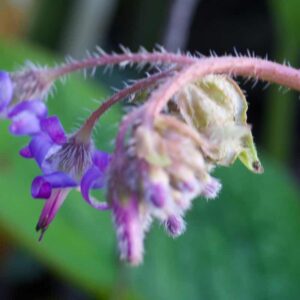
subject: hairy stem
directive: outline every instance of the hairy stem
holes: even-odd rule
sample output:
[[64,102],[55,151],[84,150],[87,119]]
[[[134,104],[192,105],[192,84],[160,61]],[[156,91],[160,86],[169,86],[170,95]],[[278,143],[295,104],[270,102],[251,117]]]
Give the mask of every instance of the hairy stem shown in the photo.
[[115,94],[101,105],[90,115],[81,128],[78,133],[78,136],[82,136],[89,140],[93,128],[94,128],[95,124],[104,113],[111,107],[118,102],[139,91],[144,90],[156,84],[160,80],[169,76],[174,72],[174,69],[170,69],[165,71],[160,72],[138,81],[133,84],[132,85],[121,90]]
[[169,53],[155,52],[151,53],[145,52],[146,53],[140,52],[142,53],[135,53],[113,54],[111,55],[107,54],[103,54],[98,56],[92,57],[87,58],[80,61],[75,61],[53,69],[49,71],[49,77],[53,80],[55,80],[62,76],[69,74],[76,71],[91,68],[102,66],[121,64],[131,64],[135,63],[148,64],[169,64],[186,65],[197,62],[199,58],[179,54]]
[[153,92],[149,100],[149,103],[147,111],[147,122],[153,123],[153,115],[160,113],[169,100],[176,92],[184,87],[187,83],[201,79],[204,76],[210,74],[226,74],[236,76],[252,77],[257,79],[279,84],[292,89],[300,90],[300,71],[294,68],[283,65],[258,58],[238,57],[224,56],[226,57],[219,57],[203,58],[197,62],[185,68],[171,79],[165,82],[160,88]]

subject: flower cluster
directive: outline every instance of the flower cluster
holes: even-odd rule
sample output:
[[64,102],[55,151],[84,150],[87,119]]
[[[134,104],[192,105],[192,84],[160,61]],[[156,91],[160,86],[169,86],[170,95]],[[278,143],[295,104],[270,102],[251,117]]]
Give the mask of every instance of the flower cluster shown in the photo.
[[33,198],[47,199],[36,228],[42,232],[41,237],[55,216],[71,189],[77,188],[81,185],[84,197],[88,203],[98,209],[107,209],[108,205],[104,203],[95,203],[89,196],[88,191],[90,187],[96,185],[101,188],[104,184],[104,174],[110,158],[108,154],[95,149],[92,140],[80,130],[74,134],[67,137],[59,120],[55,115],[41,120],[41,131],[33,136],[28,146],[21,150],[21,155],[27,158],[34,158],[41,169],[42,175],[36,177],[32,183],[31,193]]
[[[81,187],[83,197],[89,204],[97,209],[104,210],[108,208],[108,204],[96,202],[93,198],[89,196],[89,189],[95,186],[99,187],[103,187],[104,183],[104,175],[110,159],[110,155],[95,149],[91,136],[88,123],[83,126],[75,133],[67,136],[60,121],[57,116],[49,116],[47,108],[42,96],[44,92],[35,87],[32,96],[40,96],[40,99],[30,98],[30,92],[26,87],[30,86],[30,82],[38,82],[40,78],[32,79],[32,71],[25,71],[10,76],[7,72],[0,72],[0,106],[3,118],[7,118],[11,120],[11,124],[9,128],[11,133],[16,136],[25,135],[30,137],[30,143],[19,151],[20,155],[27,159],[34,159],[39,167],[42,174],[33,179],[31,190],[32,198],[46,199],[45,204],[35,230],[41,231],[40,239],[42,238],[45,231],[56,215],[71,189],[75,189]],[[22,99],[22,95],[28,95],[29,98]],[[13,78],[15,78],[19,84],[14,83]],[[14,100],[14,94],[20,96]],[[50,84],[43,83],[48,88]]]
[[132,124],[130,136],[117,153],[113,156],[108,178],[108,200],[112,205],[121,255],[133,264],[138,264],[142,261],[144,232],[148,229],[153,218],[157,218],[164,226],[169,235],[176,237],[184,232],[185,224],[183,217],[185,213],[191,206],[192,200],[199,196],[209,199],[216,198],[221,188],[221,183],[210,174],[217,165],[227,166],[233,163],[237,157],[251,170],[258,173],[262,172],[262,168],[257,156],[250,128],[246,121],[247,103],[243,94],[235,82],[225,76],[205,76],[202,80],[187,85],[176,93],[170,102],[171,106],[162,114],[155,115],[152,125],[147,124],[140,116],[140,122]]
[[[54,69],[44,69],[31,66],[15,73],[0,72],[0,117],[11,120],[10,131],[13,135],[25,135],[29,137],[29,144],[19,151],[23,158],[35,160],[40,170],[40,175],[33,179],[31,190],[32,197],[46,200],[36,230],[41,231],[41,239],[71,190],[75,189],[81,192],[83,199],[94,208],[100,210],[111,209],[116,229],[121,258],[134,265],[142,263],[144,249],[143,245],[145,234],[155,218],[161,223],[170,236],[176,237],[182,234],[186,228],[184,217],[187,210],[191,208],[193,200],[197,197],[212,199],[218,197],[222,184],[211,174],[217,166],[230,166],[237,158],[249,169],[256,173],[262,173],[263,169],[257,155],[250,127],[247,123],[247,102],[243,93],[232,77],[236,75],[249,76],[285,85],[291,88],[300,89],[299,71],[292,68],[256,58],[240,57],[221,57],[201,58],[163,52],[152,52],[130,53],[126,52],[121,54],[96,54],[80,61],[73,60]],[[123,66],[135,64],[161,66],[153,74],[132,84],[117,92],[92,113],[78,131],[67,135],[58,117],[48,115],[45,99],[56,79],[77,70],[119,64]],[[93,129],[102,114],[119,101],[129,97],[138,104],[136,108],[128,112],[120,124],[114,152],[109,154],[96,149],[91,137]],[[99,201],[91,195],[91,189],[102,189],[106,189],[107,201]]]
[[168,234],[174,237],[179,236],[185,229],[185,223],[183,217],[185,211],[191,207],[191,201],[197,196],[203,196],[208,199],[216,198],[221,186],[220,182],[211,176],[212,165],[205,162],[205,157],[208,153],[206,148],[201,139],[195,139],[185,133],[178,130],[177,126],[185,129],[186,125],[172,117],[162,116],[155,119],[154,128],[150,129],[143,125],[134,128],[129,141],[121,151],[113,156],[108,178],[108,199],[112,206],[122,258],[129,260],[133,264],[138,264],[142,261],[144,232],[148,230],[153,218],[157,218],[164,226]]

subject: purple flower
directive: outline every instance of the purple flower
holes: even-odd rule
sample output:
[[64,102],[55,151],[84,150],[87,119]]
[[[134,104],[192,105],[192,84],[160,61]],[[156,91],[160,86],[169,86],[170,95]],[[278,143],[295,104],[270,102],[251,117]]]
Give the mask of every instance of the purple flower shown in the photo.
[[73,135],[67,137],[60,120],[55,116],[44,118],[40,118],[39,123],[40,131],[33,135],[29,145],[21,149],[20,153],[24,158],[35,159],[43,174],[35,178],[32,183],[31,193],[34,198],[45,199],[46,201],[37,225],[36,229],[41,232],[41,239],[44,233],[56,215],[71,189],[78,188],[81,182],[82,193],[85,200],[92,206],[101,210],[109,208],[107,204],[98,202],[92,198],[89,194],[90,189],[96,187],[98,188],[103,186],[105,181],[105,172],[109,162],[110,156],[106,153],[104,153],[95,149],[91,140],[82,137],[79,131]]

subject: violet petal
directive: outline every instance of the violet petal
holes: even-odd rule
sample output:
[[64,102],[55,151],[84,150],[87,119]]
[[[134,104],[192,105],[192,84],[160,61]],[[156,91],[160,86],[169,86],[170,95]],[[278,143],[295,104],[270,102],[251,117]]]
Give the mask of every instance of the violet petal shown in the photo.
[[31,151],[30,150],[29,146],[28,145],[24,147],[19,151],[19,154],[24,158],[30,159],[33,158],[33,155]]
[[89,204],[93,207],[99,210],[106,210],[110,208],[108,204],[103,202],[99,202],[93,199],[94,198],[90,196],[90,190],[93,188],[101,188],[104,186],[105,182],[104,173],[100,171],[97,167],[93,166],[85,173],[81,181],[81,192],[83,197],[86,201]]
[[48,199],[51,195],[52,188],[51,184],[44,179],[43,176],[38,176],[33,180],[31,188],[31,193],[33,198],[37,198]]
[[47,109],[46,105],[41,101],[39,100],[26,100],[28,101],[23,101],[13,107],[13,109],[8,113],[8,117],[11,118],[12,118],[25,111],[29,112],[36,116],[38,118],[42,118],[46,117],[48,112]]
[[9,128],[10,132],[14,135],[32,135],[38,133],[40,130],[40,122],[38,118],[35,115],[28,111],[23,111],[17,115],[12,118],[12,123]]
[[41,120],[41,126],[42,130],[46,132],[50,137],[53,141],[55,143],[61,145],[65,143],[66,143],[67,139],[65,132],[61,123],[58,117],[56,116],[50,116],[52,117],[45,118]]
[[60,172],[56,172],[48,175],[39,176],[34,179],[32,183],[32,187],[31,192],[33,197],[36,198],[43,198],[47,199],[51,196],[52,189],[59,188],[68,188],[75,187],[78,185],[77,184],[71,177],[64,173]]
[[97,166],[100,171],[105,172],[107,168],[108,167],[111,160],[111,154],[97,150],[96,150],[93,155],[93,163]]
[[53,141],[45,134],[41,133],[33,137],[29,145],[29,148],[33,156],[37,162],[40,167],[41,167],[44,160],[48,152],[53,145]]

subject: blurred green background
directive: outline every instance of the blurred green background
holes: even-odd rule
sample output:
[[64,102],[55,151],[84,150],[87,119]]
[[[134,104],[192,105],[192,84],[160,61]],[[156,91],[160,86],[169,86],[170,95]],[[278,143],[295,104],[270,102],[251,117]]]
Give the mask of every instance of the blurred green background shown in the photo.
[[[1,121],[0,129],[0,299],[125,299],[157,300],[274,299],[300,299],[300,242],[298,238],[300,231],[299,180],[300,170],[298,133],[300,129],[298,93],[281,91],[275,86],[268,87],[239,79],[242,86],[247,92],[249,104],[249,121],[252,125],[265,173],[259,176],[250,173],[237,162],[234,167],[215,171],[225,187],[216,201],[195,200],[193,208],[186,216],[188,227],[185,235],[175,240],[168,238],[159,224],[155,225],[146,239],[145,263],[140,267],[132,268],[119,263],[114,230],[109,212],[99,213],[85,204],[78,193],[73,192],[68,198],[42,242],[38,243],[34,228],[43,203],[30,197],[30,182],[39,171],[32,162],[21,159],[18,155],[18,149],[26,144],[26,138],[15,138],[8,134],[8,122]],[[298,32],[300,25],[300,2],[296,0],[169,0],[0,0],[0,69],[14,70],[28,59],[36,63],[52,65],[68,53],[79,59],[97,44],[109,51],[118,50],[118,45],[123,44],[136,51],[141,44],[150,50],[159,43],[171,51],[179,49],[209,55],[211,50],[219,54],[239,52],[246,54],[248,49],[260,56],[281,62],[285,59],[297,67],[300,62],[300,36]],[[97,107],[93,99],[104,99],[110,94],[110,86],[119,86],[123,80],[143,75],[130,70],[121,73],[117,70],[110,76],[99,70],[93,80],[85,80],[79,75],[72,76],[66,85],[57,84],[58,91],[49,101],[50,112],[60,116],[67,131],[72,131],[88,114],[87,110]],[[113,150],[113,140],[123,107],[118,106],[101,119],[95,138],[97,145],[105,150]]]

